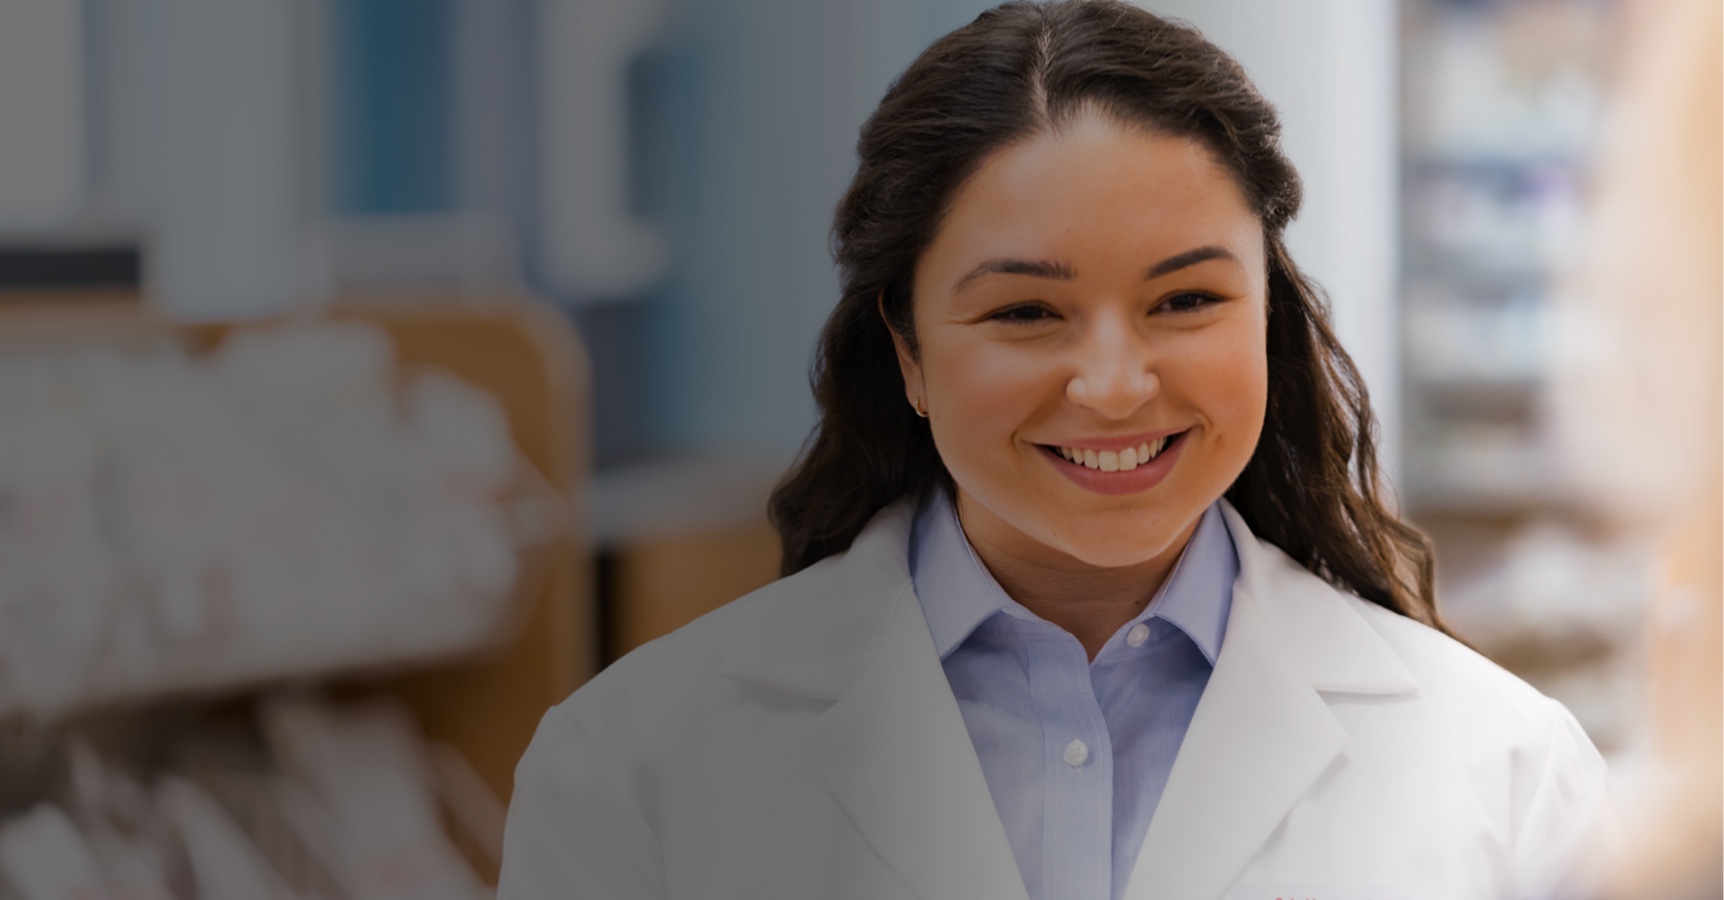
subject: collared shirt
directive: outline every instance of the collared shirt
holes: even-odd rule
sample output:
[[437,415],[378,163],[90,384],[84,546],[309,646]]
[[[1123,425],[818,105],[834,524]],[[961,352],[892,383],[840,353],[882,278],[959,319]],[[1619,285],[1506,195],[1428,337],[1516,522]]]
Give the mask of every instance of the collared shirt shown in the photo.
[[935,490],[920,507],[910,539],[910,565],[916,592],[1031,900],[1116,900],[1122,895],[1179,748],[1221,648],[1239,562],[1218,504],[1207,510],[1169,577],[1143,612],[1112,635],[1091,663],[1077,638],[1010,599],[974,553],[945,490]]

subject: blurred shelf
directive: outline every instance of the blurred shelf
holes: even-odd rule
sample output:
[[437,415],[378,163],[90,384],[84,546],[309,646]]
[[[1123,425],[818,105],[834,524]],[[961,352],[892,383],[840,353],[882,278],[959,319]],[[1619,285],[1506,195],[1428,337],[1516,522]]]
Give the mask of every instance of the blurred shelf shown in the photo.
[[1488,519],[1516,518],[1537,514],[1559,514],[1582,510],[1570,494],[1549,486],[1526,484],[1515,486],[1447,485],[1436,483],[1412,481],[1404,490],[1404,505],[1415,520],[1423,516]]
[[1532,169],[1580,170],[1585,167],[1587,147],[1578,144],[1564,152],[1547,150],[1527,152],[1491,152],[1461,149],[1405,147],[1402,157],[1403,171],[1415,175],[1436,175],[1446,177],[1457,175],[1500,176],[1515,176]]
[[[518,294],[477,305],[426,295],[417,302],[332,308],[326,315],[331,321],[364,323],[385,332],[402,370],[441,370],[493,396],[499,403],[515,447],[525,461],[523,483],[508,505],[510,520],[527,538],[516,585],[519,595],[500,620],[457,622],[445,628],[410,615],[393,624],[389,638],[364,650],[340,634],[327,634],[322,658],[246,659],[238,647],[223,664],[237,666],[224,690],[286,678],[298,683],[333,680],[384,688],[409,703],[429,739],[449,744],[471,763],[499,799],[511,796],[514,768],[548,708],[561,701],[598,669],[597,618],[584,525],[572,511],[586,494],[588,370],[584,349],[563,313]],[[211,347],[232,329],[268,327],[272,321],[184,324],[165,321],[133,296],[100,297],[72,304],[51,293],[10,297],[0,308],[0,353],[57,351],[82,346],[143,346]],[[208,687],[193,662],[169,659],[155,681],[130,685],[90,684],[91,700],[132,702]]]
[[[32,696],[30,688],[13,678],[0,678],[0,724],[10,719],[60,720],[76,716],[117,711],[167,700],[228,697],[274,686],[360,679],[431,669],[481,659],[517,640],[529,612],[548,586],[549,555],[556,542],[566,541],[567,504],[538,475],[523,473],[518,490],[504,502],[518,543],[514,584],[504,597],[478,597],[452,593],[442,597],[417,597],[405,608],[375,608],[332,629],[327,622],[310,623],[295,636],[290,628],[272,628],[266,633],[239,634],[213,641],[178,642],[162,638],[144,647],[110,645],[123,628],[136,623],[125,603],[105,611],[112,618],[101,627],[110,644],[98,649],[93,670],[64,674],[70,681],[48,698]],[[359,611],[375,604],[356,598],[345,607]]]
[[1637,645],[1639,608],[1614,601],[1628,597],[1601,538],[1612,527],[1599,502],[1568,476],[1567,437],[1550,429],[1548,416],[1559,349],[1552,294],[1580,251],[1587,195],[1610,64],[1615,0],[1401,0],[1400,134],[1403,456],[1400,484],[1403,509],[1436,543],[1439,593],[1448,622],[1487,656],[1567,704],[1601,747],[1619,746],[1631,723],[1636,696],[1621,693],[1620,667]]
[[1537,375],[1505,378],[1435,377],[1409,373],[1404,384],[1409,420],[1415,421],[1421,418],[1436,420],[1475,415],[1499,417],[1529,418],[1538,414],[1546,392],[1546,381]]
[[1477,256],[1456,251],[1438,252],[1425,251],[1406,260],[1403,266],[1403,284],[1408,292],[1441,296],[1446,299],[1437,302],[1469,303],[1514,301],[1525,302],[1522,298],[1539,298],[1549,290],[1552,274],[1551,267],[1540,261],[1521,261],[1511,265],[1483,265]]

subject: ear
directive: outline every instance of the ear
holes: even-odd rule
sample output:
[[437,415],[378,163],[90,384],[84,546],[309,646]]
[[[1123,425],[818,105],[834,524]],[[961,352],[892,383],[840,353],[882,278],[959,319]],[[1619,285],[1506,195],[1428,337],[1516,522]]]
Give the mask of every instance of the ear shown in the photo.
[[893,326],[884,309],[884,289],[877,296],[877,311],[891,336],[905,387],[907,401],[913,406],[920,400],[926,409],[926,394],[920,366],[904,337]]

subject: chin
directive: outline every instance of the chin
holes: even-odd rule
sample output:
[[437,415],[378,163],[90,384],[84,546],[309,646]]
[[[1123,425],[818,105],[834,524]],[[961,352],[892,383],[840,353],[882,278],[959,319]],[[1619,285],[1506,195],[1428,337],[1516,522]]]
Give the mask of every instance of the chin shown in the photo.
[[[1133,547],[1083,548],[1068,550],[1069,554],[1085,565],[1100,569],[1112,569],[1127,568],[1147,563],[1160,554],[1160,552],[1147,552],[1141,544]],[[1166,548],[1156,548],[1164,552]]]
[[1136,526],[1073,529],[1074,538],[1063,542],[1062,550],[1080,562],[1096,568],[1124,568],[1147,563],[1167,553],[1185,531],[1185,526],[1194,525],[1202,513],[1201,509],[1182,525],[1158,520]]

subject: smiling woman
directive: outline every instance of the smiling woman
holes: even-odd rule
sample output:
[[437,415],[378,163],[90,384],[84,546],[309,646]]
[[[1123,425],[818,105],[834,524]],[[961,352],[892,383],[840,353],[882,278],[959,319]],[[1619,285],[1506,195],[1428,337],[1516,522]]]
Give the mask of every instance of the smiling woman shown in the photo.
[[[1203,515],[1245,469],[1262,431],[1267,390],[1264,230],[1228,171],[1196,140],[1146,131],[1093,112],[988,157],[957,193],[915,271],[912,327],[916,342],[893,335],[907,393],[925,403],[939,457],[955,486],[955,504],[969,542],[1014,601],[1077,636],[1093,658],[1107,638],[1144,606],[1170,572]],[[1041,571],[1062,571],[1059,583],[1036,577]]]
[[[833,233],[845,291],[822,336],[814,390],[824,415],[806,454],[773,498],[772,511],[785,543],[786,575],[846,548],[878,509],[937,483],[951,487],[953,458],[934,446],[943,428],[923,429],[879,388],[893,380],[883,347],[895,343],[907,382],[914,378],[922,297],[930,307],[982,303],[1010,290],[1008,274],[1063,283],[1072,296],[1117,273],[1097,262],[1080,269],[1076,252],[1044,250],[1054,244],[1086,250],[1143,281],[1138,294],[1234,268],[1228,292],[1189,289],[1164,297],[1167,314],[1256,291],[1262,339],[1243,341],[1274,374],[1261,405],[1266,433],[1205,435],[1216,441],[1244,441],[1248,462],[1221,489],[1254,530],[1314,572],[1380,605],[1445,631],[1434,605],[1430,543],[1384,504],[1372,413],[1358,372],[1330,329],[1323,302],[1286,253],[1282,233],[1301,203],[1299,179],[1281,150],[1276,115],[1234,62],[1190,29],[1119,4],[1004,6],[932,46],[899,80],[862,131],[859,170],[839,210]],[[999,322],[1054,315],[1052,302],[1027,303],[995,310]],[[1239,371],[1216,357],[1197,354],[1205,378]],[[924,280],[941,264],[958,266],[946,284]],[[1071,322],[1093,338],[1108,334],[1093,321]]]
[[1447,636],[1434,606],[1429,544],[1384,505],[1369,403],[1315,288],[1298,273],[1281,236],[1299,204],[1299,180],[1279,148],[1277,117],[1234,62],[1190,28],[1111,0],[1005,4],[935,43],[895,82],[861,132],[858,172],[839,207],[833,238],[844,291],[822,335],[813,382],[822,418],[802,457],[771,499],[788,577],[624,658],[548,715],[517,775],[500,896],[972,898],[1530,898],[1556,882],[1605,808],[1603,762],[1567,711]]

